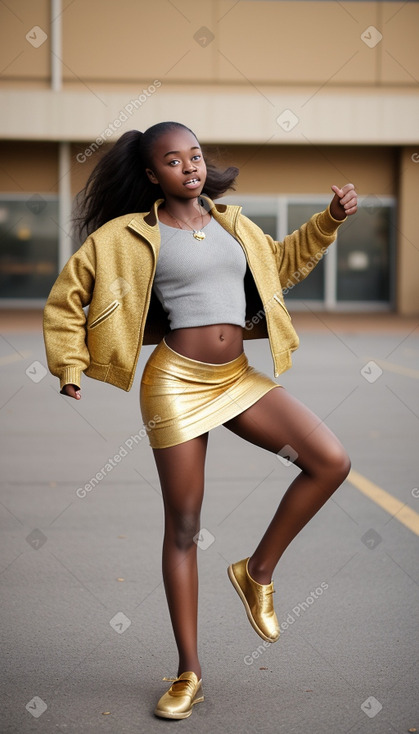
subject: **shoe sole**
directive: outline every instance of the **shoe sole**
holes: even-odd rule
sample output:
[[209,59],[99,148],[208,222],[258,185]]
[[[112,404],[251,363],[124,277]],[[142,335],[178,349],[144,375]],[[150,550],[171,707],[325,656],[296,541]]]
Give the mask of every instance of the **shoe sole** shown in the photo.
[[266,641],[273,644],[275,642],[279,639],[279,635],[275,640],[267,636],[261,631],[253,617],[250,607],[244,594],[234,574],[233,566],[231,564],[227,570],[229,578],[244,605],[248,619],[251,624],[253,628],[260,637]]
[[195,698],[191,703],[191,708],[187,711],[183,713],[176,714],[172,714],[164,711],[161,711],[156,708],[154,713],[157,717],[171,719],[184,719],[189,717],[192,713],[192,706],[197,703],[204,701],[204,695]]

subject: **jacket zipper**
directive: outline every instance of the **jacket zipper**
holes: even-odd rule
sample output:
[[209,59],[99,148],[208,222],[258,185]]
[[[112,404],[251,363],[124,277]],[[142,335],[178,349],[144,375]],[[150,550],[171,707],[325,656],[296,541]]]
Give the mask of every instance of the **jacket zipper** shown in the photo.
[[[246,260],[255,283],[259,294],[260,292],[258,283],[248,259],[247,252],[241,239],[237,234],[236,229],[236,223],[239,212],[238,210],[234,219],[233,235],[239,242],[245,254]],[[275,377],[279,376],[279,373],[276,368],[276,364],[275,359],[272,348],[272,343],[269,325],[267,314],[264,308],[267,329],[269,345],[273,362],[274,367],[274,371]]]
[[274,294],[273,298],[276,300],[283,309],[287,315],[290,320],[291,320],[291,317],[285,305],[284,304],[276,294]]
[[117,300],[115,300],[94,320],[89,324],[89,329],[94,328],[100,324],[105,320],[120,306],[120,302]]
[[150,241],[145,236],[140,234],[134,227],[134,231],[146,241],[152,252],[153,256],[153,270],[149,282],[143,314],[143,319],[140,327],[135,360],[130,382],[129,389],[131,388],[134,378],[140,352],[142,345],[145,327],[151,298],[151,294],[157,263],[154,248]]

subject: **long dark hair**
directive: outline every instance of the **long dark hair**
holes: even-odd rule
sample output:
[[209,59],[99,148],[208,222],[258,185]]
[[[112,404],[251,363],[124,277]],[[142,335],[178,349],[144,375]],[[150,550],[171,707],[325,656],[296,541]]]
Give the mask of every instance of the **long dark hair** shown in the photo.
[[[154,143],[163,134],[173,129],[183,128],[196,135],[183,124],[169,121],[153,125],[143,133],[137,130],[132,130],[123,134],[112,147],[100,160],[91,173],[84,188],[77,195],[73,219],[75,234],[80,240],[110,220],[128,213],[148,212],[158,198],[165,198],[160,185],[152,184],[144,170],[148,167],[152,168],[152,156]],[[207,177],[202,194],[208,195],[211,199],[215,199],[234,187],[234,183],[239,171],[235,166],[222,170],[204,155],[207,168]]]

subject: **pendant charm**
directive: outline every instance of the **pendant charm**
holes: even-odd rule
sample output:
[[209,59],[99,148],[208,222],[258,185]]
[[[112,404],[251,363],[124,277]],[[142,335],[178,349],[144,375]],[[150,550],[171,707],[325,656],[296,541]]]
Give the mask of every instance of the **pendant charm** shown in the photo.
[[202,231],[194,231],[193,233],[193,237],[197,240],[204,240],[206,236],[204,232]]

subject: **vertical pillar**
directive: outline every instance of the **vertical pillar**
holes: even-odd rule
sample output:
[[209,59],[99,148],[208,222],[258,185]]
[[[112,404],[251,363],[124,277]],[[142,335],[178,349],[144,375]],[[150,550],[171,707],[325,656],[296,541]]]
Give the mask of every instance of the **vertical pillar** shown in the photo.
[[419,144],[418,146],[402,148],[400,156],[397,237],[397,311],[402,315],[419,315],[419,289],[418,285],[419,267],[419,230],[417,222],[417,212],[419,189]]
[[51,34],[51,57],[50,61],[51,75],[51,87],[52,91],[61,91],[62,87],[62,66],[61,62],[62,56],[62,13],[61,0],[51,0],[50,10],[51,14],[50,32]]
[[59,239],[59,260],[58,265],[60,271],[72,254],[71,225],[71,209],[72,205],[71,186],[71,164],[70,143],[66,142],[60,142],[59,147]]

